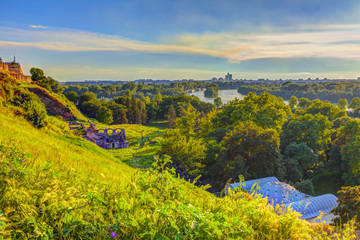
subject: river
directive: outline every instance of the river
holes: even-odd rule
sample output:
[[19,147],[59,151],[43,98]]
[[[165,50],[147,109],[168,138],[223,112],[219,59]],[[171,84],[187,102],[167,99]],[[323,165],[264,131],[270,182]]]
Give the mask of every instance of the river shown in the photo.
[[[237,98],[240,100],[243,100],[246,96],[247,95],[243,95],[237,92],[237,89],[230,89],[228,90],[218,90],[218,97],[220,97],[223,103],[228,103],[228,102]],[[209,103],[214,103],[214,99],[216,98],[209,98],[204,96],[204,91],[199,91],[197,92],[196,92],[188,94],[189,95],[198,97],[201,101]],[[288,104],[288,102],[286,99],[285,103]]]

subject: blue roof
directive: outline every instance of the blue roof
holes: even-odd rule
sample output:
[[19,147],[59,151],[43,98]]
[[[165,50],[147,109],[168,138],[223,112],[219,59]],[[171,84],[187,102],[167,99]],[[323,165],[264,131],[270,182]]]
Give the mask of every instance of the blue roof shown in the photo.
[[313,197],[300,201],[293,202],[288,204],[285,204],[284,207],[289,207],[298,212],[302,214],[302,219],[307,219],[316,217],[320,215],[319,211],[322,211],[324,213],[330,213],[332,209],[338,205],[337,202],[337,197],[332,194],[324,194],[324,195]]
[[262,185],[259,190],[255,191],[256,193],[260,194],[264,197],[267,197],[268,201],[268,203],[274,206],[276,206],[276,204],[280,204],[280,205],[298,201],[304,200],[310,197],[310,196],[295,189],[295,188],[288,184],[281,182],[269,182]]
[[277,204],[282,205],[285,207],[289,207],[298,212],[302,214],[302,219],[307,219],[319,216],[320,215],[319,211],[322,211],[324,213],[330,213],[333,208],[337,206],[337,197],[331,194],[327,194],[315,197],[308,195],[297,190],[290,185],[279,181],[276,177],[269,177],[230,184],[226,187],[225,191],[229,188],[233,189],[237,187],[241,188],[249,193],[258,194],[262,195],[263,198],[267,197],[268,203],[274,206]]
[[279,182],[279,180],[275,177],[266,177],[268,178],[263,178],[252,180],[241,182],[231,184],[227,187],[231,187],[229,188],[233,189],[237,187],[240,187],[250,193],[252,188],[253,188],[256,183],[257,183],[259,187],[262,187],[265,183],[272,182]]

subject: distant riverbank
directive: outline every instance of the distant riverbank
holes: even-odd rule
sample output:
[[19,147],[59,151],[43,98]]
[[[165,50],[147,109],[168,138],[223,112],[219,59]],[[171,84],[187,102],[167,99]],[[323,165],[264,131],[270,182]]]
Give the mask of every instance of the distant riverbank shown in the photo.
[[[226,90],[218,90],[218,97],[220,97],[223,103],[227,103],[237,98],[240,100],[242,100],[247,96],[240,93],[238,93],[237,89],[228,89]],[[214,99],[216,98],[208,98],[204,96],[204,91],[198,91],[196,92],[187,94],[189,95],[198,97],[201,101],[209,103],[214,103]],[[283,101],[287,104],[288,104],[288,101],[287,100]]]

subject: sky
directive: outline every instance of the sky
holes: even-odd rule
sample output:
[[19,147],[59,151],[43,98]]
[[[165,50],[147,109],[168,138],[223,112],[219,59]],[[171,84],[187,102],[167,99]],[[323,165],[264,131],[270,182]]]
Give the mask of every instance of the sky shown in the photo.
[[59,81],[159,79],[187,79],[206,80],[215,77],[224,77],[227,72],[232,73],[234,79],[264,79],[353,78],[360,77],[360,0],[354,0],[218,0],[142,0],[85,0],[60,1],[38,0],[12,0],[1,3],[0,26],[0,56],[5,61],[11,61],[15,55],[17,61],[21,63],[26,74],[32,66],[43,69],[45,73]]

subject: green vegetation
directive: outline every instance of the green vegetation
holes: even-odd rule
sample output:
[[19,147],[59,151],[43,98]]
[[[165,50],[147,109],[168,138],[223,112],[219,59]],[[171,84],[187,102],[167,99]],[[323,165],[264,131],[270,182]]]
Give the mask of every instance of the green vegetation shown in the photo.
[[45,88],[50,91],[54,92],[55,93],[62,93],[64,90],[64,88],[50,76],[46,77],[45,76],[43,70],[36,68],[31,68],[30,71],[31,75],[31,79],[39,85]]
[[272,94],[276,96],[279,96],[287,100],[291,99],[291,96],[295,96],[298,98],[307,98],[311,100],[317,99],[331,101],[329,102],[336,103],[340,99],[346,99],[349,101],[356,97],[360,97],[360,84],[358,81],[338,82],[305,83],[298,82],[300,83],[286,82],[283,83],[275,82],[272,84],[244,84],[238,87],[238,92],[246,96],[250,92],[255,92],[259,94],[262,92],[267,92]]
[[335,220],[336,223],[340,224],[343,222],[347,222],[353,219],[359,224],[360,222],[360,186],[355,186],[357,187],[342,187],[340,191],[339,192],[340,195],[338,199],[338,203],[339,203],[338,207],[333,210],[333,213],[337,215],[338,216]]
[[210,98],[217,98],[218,96],[218,88],[216,84],[210,84],[212,85],[208,86],[204,92],[204,96]]
[[[344,120],[343,111],[315,101],[304,107],[296,107],[293,113],[281,99],[268,94],[251,94],[242,101],[235,100],[219,109],[188,96],[157,96],[151,100],[134,98],[129,94],[111,103],[99,100],[90,93],[81,94],[79,99],[72,99],[89,115],[103,122],[96,124],[98,128],[106,128],[110,115],[115,119],[141,119],[141,104],[145,104],[147,120],[165,119],[166,114],[175,124],[173,129],[165,129],[166,122],[153,122],[150,127],[138,124],[120,124],[112,127],[125,128],[127,138],[130,142],[130,148],[105,150],[71,132],[62,117],[49,115],[49,106],[41,103],[38,96],[30,93],[27,89],[34,84],[22,83],[1,72],[0,148],[0,237],[6,239],[227,239],[355,239],[354,223],[350,221],[340,228],[321,224],[313,224],[299,219],[300,214],[292,211],[269,207],[265,199],[240,191],[230,191],[228,195],[219,197],[207,191],[212,183],[212,190],[220,191],[230,178],[237,182],[239,175],[255,177],[272,173],[289,181],[289,169],[298,168],[298,185],[304,182],[301,176],[311,182],[312,176],[311,171],[334,171],[338,164],[345,164],[340,173],[346,182],[350,177],[357,178],[359,172],[352,156],[357,146],[359,129],[357,120]],[[72,102],[61,95],[35,86],[72,111],[77,120],[86,123],[87,119],[78,112]],[[309,129],[300,127],[305,133],[298,139],[291,139],[288,127],[297,128],[300,117],[306,119],[313,127]],[[114,115],[116,109],[120,112],[126,105],[126,115]],[[330,134],[337,134],[335,140],[330,139]],[[290,144],[283,144],[281,139],[286,139]],[[41,78],[41,71],[33,71]],[[99,111],[91,112],[97,106]],[[124,101],[130,101],[128,107]]]

